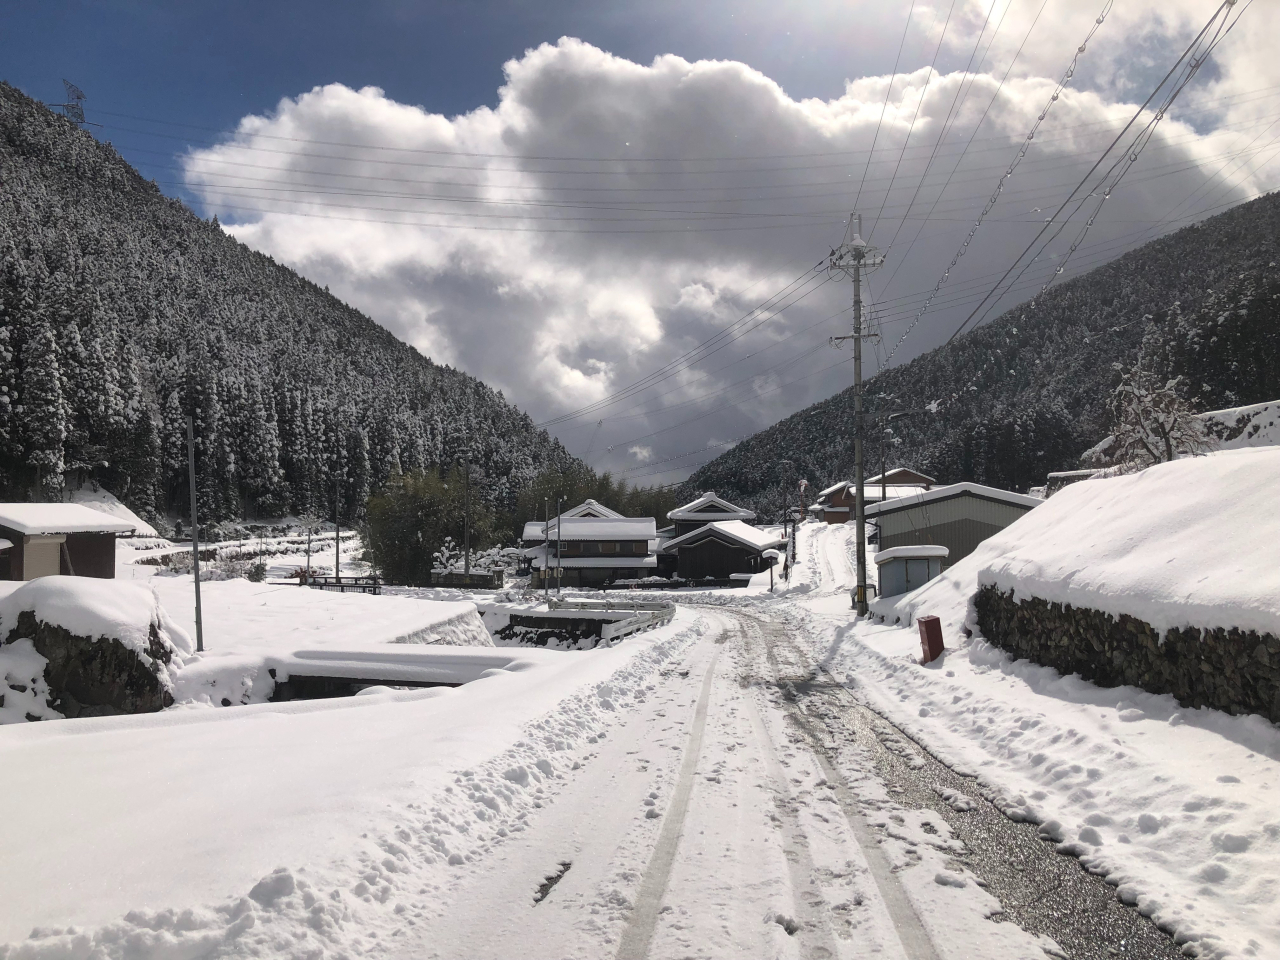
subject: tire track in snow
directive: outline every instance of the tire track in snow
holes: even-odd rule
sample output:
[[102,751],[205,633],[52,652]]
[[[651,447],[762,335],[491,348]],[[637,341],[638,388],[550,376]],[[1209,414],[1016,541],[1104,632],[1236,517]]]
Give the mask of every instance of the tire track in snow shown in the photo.
[[[925,927],[910,901],[879,842],[879,837],[864,817],[853,793],[822,740],[796,702],[791,689],[792,696],[784,697],[782,704],[788,716],[802,733],[827,782],[832,785],[840,807],[863,854],[906,956],[911,960],[939,960],[938,953]],[[748,624],[760,631],[774,683],[785,689],[779,670],[777,655],[771,635],[775,641],[784,628],[778,624],[737,613],[744,625]]]
[[618,960],[645,960],[648,954],[683,829],[703,740],[713,679],[722,647],[718,644],[705,674],[677,784],[672,796],[657,843],[645,871],[629,920],[621,936],[617,956]]

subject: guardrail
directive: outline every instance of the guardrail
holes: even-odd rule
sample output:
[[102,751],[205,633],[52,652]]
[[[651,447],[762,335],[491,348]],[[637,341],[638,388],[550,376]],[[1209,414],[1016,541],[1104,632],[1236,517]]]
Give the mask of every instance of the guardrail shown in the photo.
[[621,639],[630,635],[658,627],[671,621],[674,616],[674,605],[670,605],[670,610],[649,611],[630,618],[605,625],[601,631],[602,642],[608,642]]

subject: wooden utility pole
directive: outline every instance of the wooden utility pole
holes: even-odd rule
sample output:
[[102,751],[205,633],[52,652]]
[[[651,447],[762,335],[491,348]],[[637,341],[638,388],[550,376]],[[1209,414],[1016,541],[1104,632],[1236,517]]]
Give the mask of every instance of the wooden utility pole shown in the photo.
[[544,497],[544,564],[543,569],[544,591],[544,600],[549,599],[550,552],[549,519],[549,498]]
[[191,528],[194,583],[196,635],[196,652],[203,652],[204,648],[203,642],[198,525],[197,508],[197,492],[194,439],[193,417],[187,416],[187,439],[189,472]]

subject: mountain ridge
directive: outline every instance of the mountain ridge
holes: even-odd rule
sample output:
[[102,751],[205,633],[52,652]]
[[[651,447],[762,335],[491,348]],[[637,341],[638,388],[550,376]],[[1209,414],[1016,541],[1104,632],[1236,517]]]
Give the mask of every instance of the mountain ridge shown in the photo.
[[265,254],[253,251],[146,180],[114,150],[8,84],[0,82],[0,481],[9,496],[57,496],[66,480],[101,482],[147,520],[186,514],[186,414],[195,415],[201,514],[212,521],[308,512],[358,518],[369,493],[396,470],[422,469],[472,460],[476,495],[494,507],[510,508],[518,491],[542,471],[576,463],[561,444],[489,386],[451,367],[437,364],[361,313]]

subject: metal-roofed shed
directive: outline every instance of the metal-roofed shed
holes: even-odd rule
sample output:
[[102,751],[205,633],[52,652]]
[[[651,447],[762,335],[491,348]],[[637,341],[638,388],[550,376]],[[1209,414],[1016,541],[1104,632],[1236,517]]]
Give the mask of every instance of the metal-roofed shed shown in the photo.
[[115,577],[115,539],[118,534],[132,534],[135,524],[78,504],[60,503],[0,503],[0,544],[8,540],[9,546],[0,548],[0,577],[12,580],[29,580],[52,575],[66,575],[111,578]]

